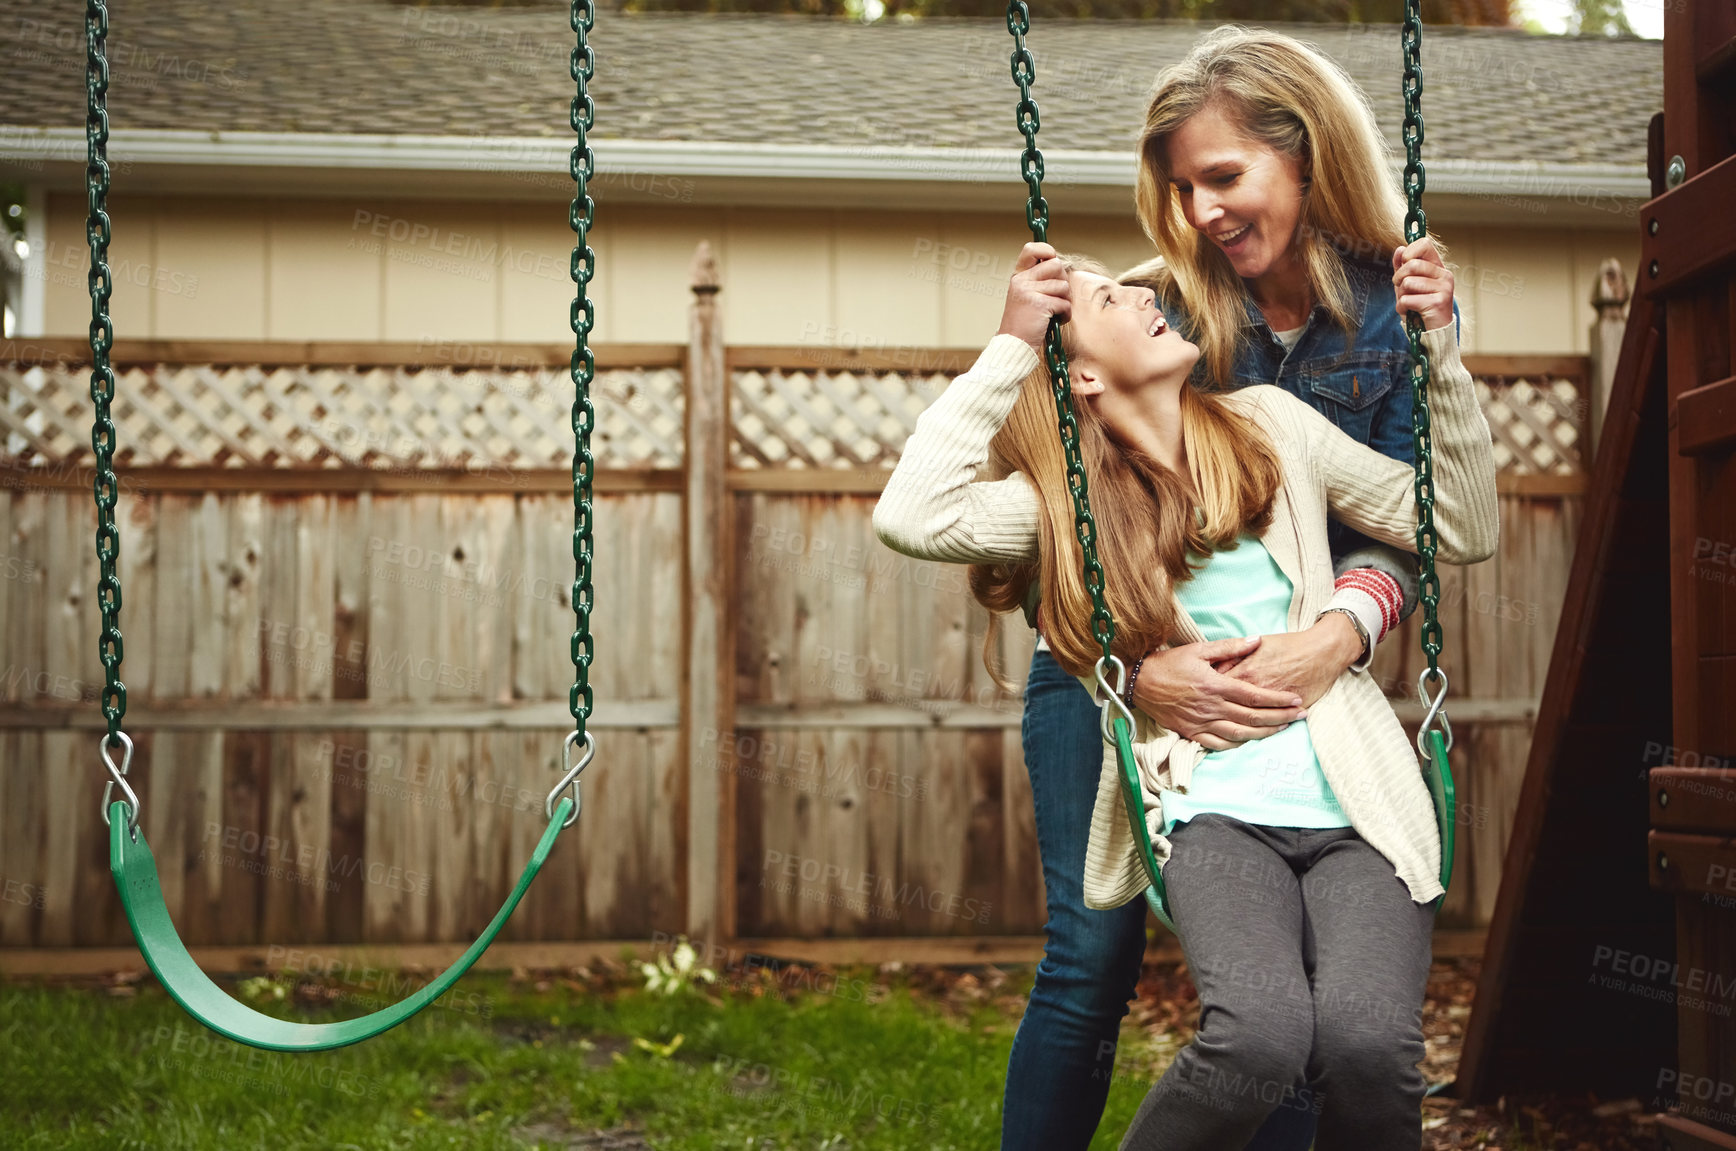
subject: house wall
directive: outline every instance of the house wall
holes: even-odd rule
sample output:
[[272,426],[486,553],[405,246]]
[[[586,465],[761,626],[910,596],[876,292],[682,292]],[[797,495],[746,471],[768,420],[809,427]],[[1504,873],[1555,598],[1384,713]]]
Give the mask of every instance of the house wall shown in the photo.
[[[115,325],[119,336],[196,339],[565,341],[573,288],[568,276],[571,235],[561,203],[363,199],[279,200],[116,196],[112,202]],[[978,346],[997,326],[1007,277],[1026,231],[1019,213],[804,210],[622,204],[601,206],[595,232],[597,341],[685,341],[688,267],[698,241],[710,240],[721,271],[725,337],[732,344],[906,346]],[[1593,314],[1589,301],[1601,260],[1615,255],[1632,274],[1639,254],[1633,218],[1612,214],[1609,228],[1555,227],[1544,214],[1531,226],[1440,225],[1458,271],[1467,351],[1486,353],[1584,353]],[[89,320],[82,196],[55,194],[47,198],[43,335],[82,335]],[[1122,268],[1147,257],[1150,249],[1130,215],[1059,219],[1050,236],[1057,245]]]

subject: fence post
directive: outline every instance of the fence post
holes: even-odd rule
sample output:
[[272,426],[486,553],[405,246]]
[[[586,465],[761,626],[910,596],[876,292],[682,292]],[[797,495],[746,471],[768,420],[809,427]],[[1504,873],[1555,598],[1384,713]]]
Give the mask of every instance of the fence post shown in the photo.
[[1593,470],[1603,421],[1623,341],[1630,290],[1628,282],[1619,260],[1612,257],[1603,261],[1591,299],[1597,318],[1591,328],[1589,344],[1589,395],[1584,397],[1587,407],[1588,450],[1582,453],[1582,463],[1587,472]]
[[686,705],[683,715],[683,734],[688,763],[686,827],[687,931],[691,938],[715,943],[735,937],[734,795],[732,765],[734,708],[734,639],[729,594],[732,581],[732,507],[725,487],[729,428],[728,382],[717,296],[721,286],[709,242],[699,243],[690,268],[691,303],[685,408],[685,485],[687,624]]

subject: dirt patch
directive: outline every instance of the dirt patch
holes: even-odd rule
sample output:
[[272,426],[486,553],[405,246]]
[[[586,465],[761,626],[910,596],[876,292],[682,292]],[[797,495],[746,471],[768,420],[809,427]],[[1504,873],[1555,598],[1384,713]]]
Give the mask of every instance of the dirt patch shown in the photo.
[[1423,1151],[1466,1149],[1473,1151],[1509,1151],[1516,1146],[1558,1149],[1562,1151],[1653,1151],[1657,1146],[1655,1116],[1636,1099],[1605,1101],[1591,1095],[1580,1097],[1557,1095],[1504,1098],[1495,1106],[1466,1107],[1459,1101],[1436,1097],[1425,1100],[1425,1126]]
[[512,1135],[530,1145],[590,1151],[650,1151],[650,1146],[644,1139],[641,1131],[628,1125],[604,1131],[580,1132],[555,1122],[540,1122],[513,1129]]

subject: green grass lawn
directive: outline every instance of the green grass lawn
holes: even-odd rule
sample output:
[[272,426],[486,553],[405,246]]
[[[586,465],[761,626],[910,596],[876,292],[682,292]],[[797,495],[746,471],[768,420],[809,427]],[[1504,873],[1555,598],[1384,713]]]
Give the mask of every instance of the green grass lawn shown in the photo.
[[[0,1059],[7,1087],[0,1105],[0,1145],[10,1148],[204,1148],[243,1149],[600,1147],[678,1149],[979,1149],[997,1146],[1005,1065],[1030,973],[1023,969],[993,996],[947,1001],[871,971],[843,972],[816,992],[784,994],[749,984],[666,996],[645,991],[639,978],[518,980],[502,975],[472,975],[451,998],[386,1036],[336,1052],[308,1055],[263,1054],[219,1038],[188,1018],[150,981],[118,997],[102,988],[0,984]],[[1115,1147],[1171,1045],[1147,1041],[1129,1030],[1096,1147]],[[312,1020],[359,1014],[373,1002],[313,1010],[271,1001],[273,1013]]]

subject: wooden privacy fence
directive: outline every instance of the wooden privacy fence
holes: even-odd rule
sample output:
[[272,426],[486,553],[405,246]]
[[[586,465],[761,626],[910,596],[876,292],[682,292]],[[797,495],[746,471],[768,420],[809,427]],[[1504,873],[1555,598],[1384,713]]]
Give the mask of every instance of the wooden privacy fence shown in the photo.
[[[565,347],[534,346],[122,343],[117,347],[125,677],[144,819],[176,921],[193,944],[410,943],[471,938],[499,903],[540,830],[567,717],[571,510]],[[689,930],[718,938],[1029,937],[1043,928],[1042,881],[1019,733],[1020,698],[997,688],[979,657],[986,623],[958,567],[912,562],[879,546],[869,523],[875,497],[918,414],[973,352],[723,347],[712,280],[698,280],[690,345],[617,345],[599,350],[595,612],[598,759],[585,778],[585,812],[505,933],[518,941],[630,940]],[[87,383],[78,340],[0,344],[0,638],[0,947],[124,946],[129,937],[108,877],[102,824]],[[1583,481],[1577,449],[1587,364],[1575,357],[1471,357],[1503,455],[1501,553],[1487,564],[1442,573],[1461,800],[1461,864],[1442,922],[1474,926],[1488,919],[1569,563]],[[1374,662],[1391,695],[1411,698],[1418,660],[1412,624]],[[996,656],[1021,681],[1033,636],[1010,626]]]

